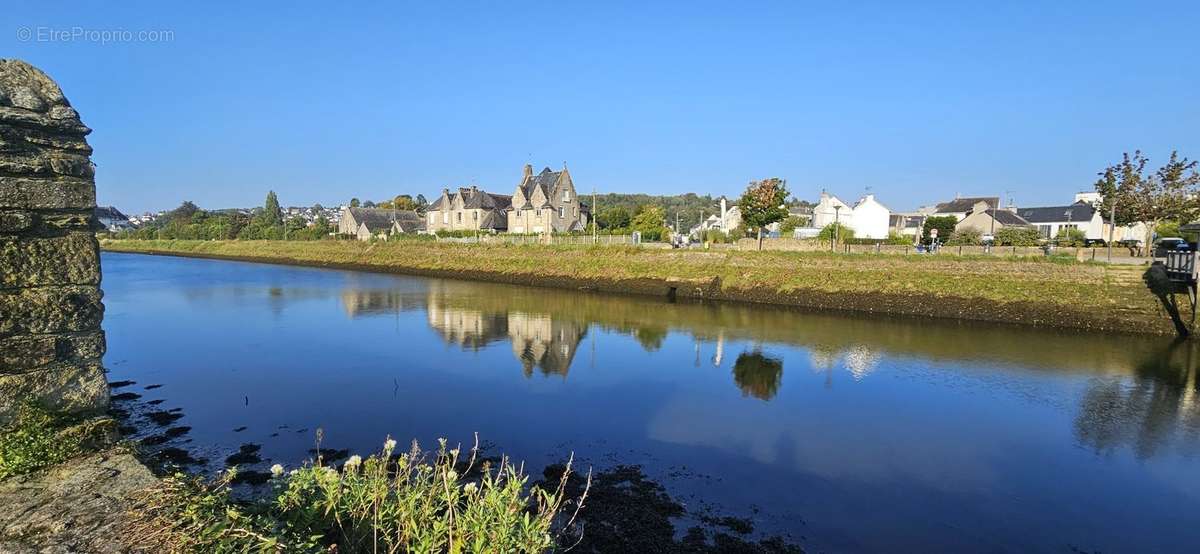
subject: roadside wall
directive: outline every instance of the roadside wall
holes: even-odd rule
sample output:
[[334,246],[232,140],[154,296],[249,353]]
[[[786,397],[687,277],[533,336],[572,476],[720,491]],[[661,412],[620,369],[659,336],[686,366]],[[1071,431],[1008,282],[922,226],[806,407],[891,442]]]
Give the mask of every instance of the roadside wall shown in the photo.
[[101,327],[103,306],[101,302],[99,252],[94,232],[95,189],[91,150],[84,137],[90,132],[54,82],[41,71],[20,60],[0,59],[0,425],[10,420],[18,404],[27,399],[39,400],[52,409],[78,413],[97,413],[107,408],[109,392],[101,361],[106,342]]
[[[989,249],[982,246],[941,246],[936,255],[989,256],[1045,256],[1045,251],[1039,246],[1028,247],[998,246]],[[775,238],[763,240],[763,250],[792,251],[803,252],[832,251],[830,241],[811,240],[788,238]],[[843,253],[872,254],[913,254],[917,253],[914,247],[909,245],[868,244],[839,244],[836,251]],[[1107,248],[1090,248],[1065,247],[1054,249],[1055,254],[1073,255],[1079,261],[1108,261]],[[737,249],[742,250],[757,250],[757,240],[752,238],[737,240]],[[1118,258],[1124,263],[1130,263],[1128,248],[1115,248],[1114,259]],[[1145,259],[1133,260],[1141,264]]]

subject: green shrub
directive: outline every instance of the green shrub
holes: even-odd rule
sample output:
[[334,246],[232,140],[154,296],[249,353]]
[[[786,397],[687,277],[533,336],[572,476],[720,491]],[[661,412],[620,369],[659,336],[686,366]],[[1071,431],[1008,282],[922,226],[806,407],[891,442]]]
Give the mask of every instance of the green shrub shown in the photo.
[[701,242],[718,243],[730,243],[735,241],[730,236],[730,235],[718,229],[711,229],[703,232],[701,238]]
[[383,451],[364,459],[353,455],[339,471],[322,464],[322,459],[287,473],[279,464],[272,468],[272,494],[251,503],[238,503],[230,498],[229,485],[237,469],[212,484],[199,478],[180,475],[164,479],[160,485],[141,496],[131,513],[133,542],[152,550],[214,552],[541,552],[554,548],[556,521],[568,504],[581,505],[583,498],[568,503],[564,491],[570,469],[552,491],[535,486],[526,489],[528,478],[504,458],[496,468],[476,459],[477,448],[470,451],[470,460],[460,460],[460,450],[448,449],[443,439],[431,463],[415,444],[409,452],[393,457],[396,441],[386,440]]
[[922,244],[930,244],[931,238],[931,229],[938,229],[937,237],[941,241],[946,241],[952,236],[959,220],[954,216],[930,216],[925,219],[922,230]]
[[1025,227],[1005,227],[996,232],[995,237],[995,244],[1002,246],[1035,246],[1039,244],[1041,237],[1037,229]]
[[1054,241],[1057,246],[1083,246],[1085,242],[1086,238],[1085,232],[1077,228],[1064,228],[1059,229]]
[[26,402],[19,407],[15,419],[0,431],[0,480],[16,475],[20,475],[42,468],[59,464],[81,453],[80,442],[63,432],[77,420],[56,414],[33,402]]
[[780,224],[780,232],[781,236],[791,236],[796,228],[805,226],[805,220],[797,215],[792,215],[784,219]]
[[850,228],[843,224],[837,223],[831,223],[822,228],[818,235],[818,239],[825,241],[829,241],[834,239],[835,235],[835,230],[839,230],[836,235],[841,241],[846,241],[854,238],[854,231]]
[[909,245],[913,244],[914,240],[912,237],[906,236],[891,230],[886,240],[885,238],[884,244],[893,245]]
[[982,233],[976,229],[965,228],[957,231],[951,234],[945,244],[953,246],[973,246],[982,244]]

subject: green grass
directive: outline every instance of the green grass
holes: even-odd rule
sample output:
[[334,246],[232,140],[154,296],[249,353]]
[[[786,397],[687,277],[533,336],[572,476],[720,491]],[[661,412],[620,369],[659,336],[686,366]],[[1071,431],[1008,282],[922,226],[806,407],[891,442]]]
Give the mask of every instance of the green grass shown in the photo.
[[233,476],[231,472],[212,484],[193,476],[178,475],[163,480],[159,486],[143,494],[130,514],[129,542],[148,551],[193,552],[386,553],[407,552],[543,552],[554,548],[558,530],[570,528],[577,508],[568,514],[567,505],[580,506],[587,492],[569,502],[564,492],[568,475],[549,490],[527,484],[527,477],[503,458],[496,467],[478,461],[475,448],[460,458],[460,449],[448,449],[444,439],[430,461],[414,444],[410,452],[394,455],[395,441],[387,440],[382,451],[365,459],[354,456],[339,470],[322,464],[321,459],[290,472],[281,466],[273,466],[272,493],[251,503],[233,501],[228,486]]
[[82,453],[81,439],[72,432],[79,420],[53,413],[34,402],[26,402],[20,406],[13,421],[0,430],[0,480],[56,465]]
[[114,251],[169,253],[307,264],[443,274],[474,273],[473,277],[528,277],[530,282],[565,280],[576,282],[651,279],[711,280],[719,277],[722,291],[753,294],[762,301],[789,303],[785,296],[797,292],[833,293],[852,299],[856,295],[879,295],[936,302],[939,297],[1004,303],[1029,303],[1085,315],[1093,311],[1105,311],[1110,319],[1117,310],[1132,330],[1161,329],[1159,311],[1154,299],[1129,272],[1137,269],[1078,262],[1060,257],[955,256],[846,254],[821,252],[663,250],[651,248],[599,246],[489,245],[404,241],[373,243],[350,241],[289,242],[278,241],[104,241],[103,248]]

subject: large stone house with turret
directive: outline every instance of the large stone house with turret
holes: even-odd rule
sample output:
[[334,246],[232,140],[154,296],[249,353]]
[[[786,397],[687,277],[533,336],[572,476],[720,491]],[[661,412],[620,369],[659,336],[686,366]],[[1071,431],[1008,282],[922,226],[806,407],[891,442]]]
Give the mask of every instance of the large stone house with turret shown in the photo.
[[552,171],[547,167],[535,176],[531,165],[526,163],[522,180],[511,197],[512,209],[508,213],[507,229],[512,233],[543,233],[581,231],[586,228],[589,214],[588,207],[581,202],[565,164],[561,171]]
[[512,201],[509,196],[489,193],[474,186],[468,188],[460,188],[452,194],[449,189],[443,189],[441,196],[426,208],[426,231],[433,232],[443,230],[504,232],[508,227],[508,214]]

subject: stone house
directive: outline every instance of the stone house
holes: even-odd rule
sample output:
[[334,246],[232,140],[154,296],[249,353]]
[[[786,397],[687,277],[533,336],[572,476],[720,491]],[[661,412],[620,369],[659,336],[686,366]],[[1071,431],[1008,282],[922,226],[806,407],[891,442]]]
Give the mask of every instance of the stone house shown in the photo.
[[565,165],[561,171],[555,172],[546,167],[535,176],[531,165],[526,164],[521,182],[517,186],[511,199],[513,208],[508,214],[507,229],[514,233],[543,233],[581,231],[586,228],[589,214],[588,207],[580,201],[568,170]]
[[[955,231],[974,230],[984,235],[988,235],[1007,227],[1020,227],[1031,228],[1031,224],[1016,213],[1015,209],[993,209],[989,203],[990,199],[981,199],[959,221],[955,227]],[[949,237],[938,237],[943,240]]]
[[474,186],[467,188],[460,188],[452,194],[449,189],[443,189],[441,196],[426,208],[425,227],[429,232],[443,231],[476,231],[503,232],[508,229],[509,214],[512,204],[512,197],[483,191]]
[[338,222],[338,233],[344,235],[351,235],[364,241],[374,238],[384,238],[395,233],[416,233],[424,230],[424,220],[417,212],[409,210],[398,210],[371,208],[359,208],[347,207],[342,209]]

